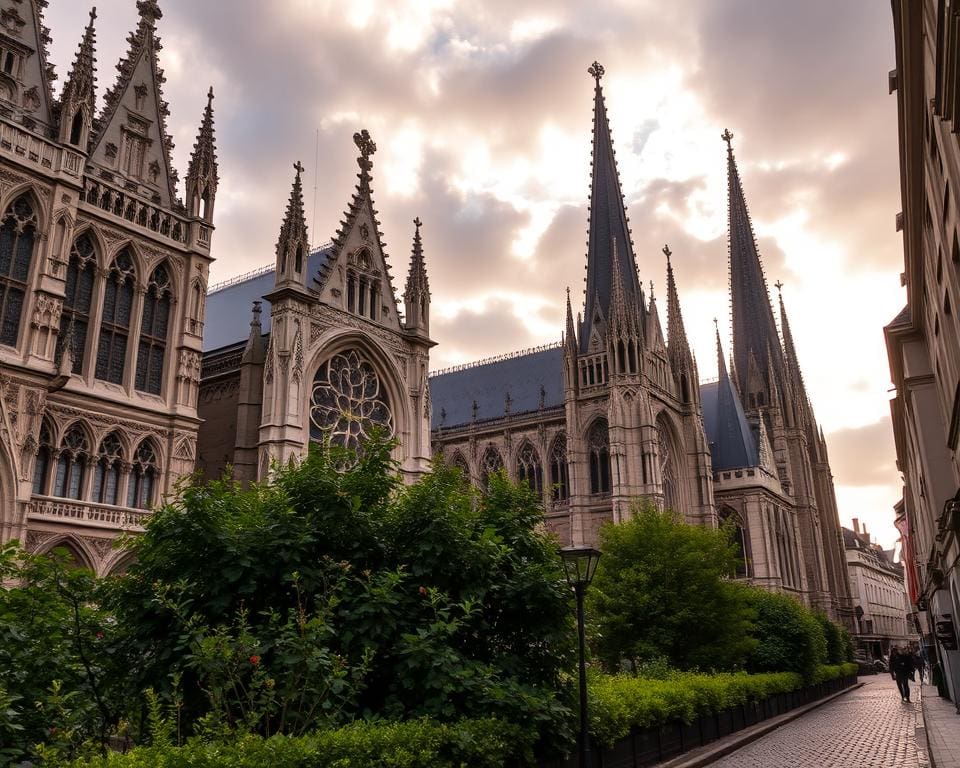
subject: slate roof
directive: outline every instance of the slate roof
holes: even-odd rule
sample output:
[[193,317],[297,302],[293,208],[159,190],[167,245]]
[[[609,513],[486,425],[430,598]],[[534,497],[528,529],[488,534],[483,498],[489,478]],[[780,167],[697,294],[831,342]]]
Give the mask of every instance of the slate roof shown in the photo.
[[564,402],[563,349],[560,344],[515,355],[431,375],[429,382],[433,413],[431,429],[450,428],[466,425],[473,421],[473,402],[477,404],[476,422],[482,422],[504,417],[506,413],[506,398],[510,395],[510,415],[539,411],[542,387],[544,409],[562,406]]
[[759,462],[759,454],[756,438],[746,418],[738,396],[728,376],[718,381],[701,384],[700,391],[705,433],[710,447],[713,471],[718,471],[758,466]]
[[[202,349],[204,353],[245,342],[249,333],[249,325],[253,300],[263,300],[262,327],[264,334],[268,334],[271,327],[270,304],[262,297],[273,289],[275,269],[270,269],[232,283],[220,288],[215,287],[207,295]],[[311,252],[305,274],[307,287],[312,287],[315,277],[324,269],[333,252],[333,245],[326,245]]]

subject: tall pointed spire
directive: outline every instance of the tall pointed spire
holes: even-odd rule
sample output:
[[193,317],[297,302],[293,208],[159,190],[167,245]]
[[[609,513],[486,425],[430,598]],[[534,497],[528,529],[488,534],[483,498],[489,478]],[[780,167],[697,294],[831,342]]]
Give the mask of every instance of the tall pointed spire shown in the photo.
[[[587,264],[586,299],[584,317],[585,327],[580,329],[581,351],[585,352],[591,336],[592,324],[599,308],[601,316],[608,316],[613,290],[614,257],[620,259],[617,266],[624,279],[624,290],[630,305],[634,305],[640,293],[636,264],[603,94],[600,82],[604,74],[604,67],[595,61],[587,71],[595,79],[594,102],[592,168]],[[615,250],[613,244],[616,240],[620,248]]]
[[418,216],[414,221],[415,230],[410,262],[404,294],[405,308],[405,327],[410,330],[421,331],[425,334],[429,334],[429,314],[430,292],[422,246],[420,230],[422,223]]
[[669,355],[673,365],[676,369],[690,357],[689,345],[686,334],[671,260],[672,252],[667,244],[662,250],[666,257],[667,263],[667,306],[668,338],[667,343]]
[[102,112],[98,120],[90,154],[91,159],[95,164],[148,189],[151,194],[159,194],[163,205],[170,206],[176,201],[177,174],[172,165],[170,155],[173,145],[166,123],[169,111],[167,102],[163,99],[162,88],[165,78],[158,60],[158,53],[162,47],[156,32],[156,23],[163,16],[156,0],[137,0],[139,16],[137,28],[127,39],[129,46],[127,53],[117,65],[118,79],[106,93]]
[[61,141],[71,143],[86,152],[91,127],[95,116],[96,42],[95,21],[97,17],[96,7],[90,9],[89,21],[86,27],[71,69],[61,94],[59,105],[60,137]]
[[756,368],[766,372],[768,365],[768,348],[775,354],[771,367],[779,377],[783,375],[783,363],[779,339],[758,249],[732,146],[733,135],[728,129],[721,135],[727,146],[728,182],[728,233],[731,297],[733,321],[733,354],[742,392],[746,390],[744,378],[749,370],[750,356],[754,356]]
[[793,376],[802,384],[802,374],[800,370],[799,363],[784,303],[782,291],[783,283],[779,281],[774,285],[778,288],[779,307],[785,359],[789,373]]
[[213,208],[219,179],[214,130],[213,103],[214,93],[211,85],[208,92],[206,105],[197,137],[188,167],[186,182],[187,199],[191,215],[200,217],[212,222]]
[[576,326],[575,327],[571,302],[570,287],[566,288],[566,314],[565,337],[564,341],[569,350],[576,354],[577,345]]
[[744,410],[736,389],[728,374],[718,328],[716,334],[719,379],[717,385],[716,411],[704,407],[704,419],[715,422],[707,426],[707,432],[714,437],[711,452],[713,470],[717,470],[756,466],[759,458],[756,441],[745,416]]
[[309,249],[309,242],[304,210],[301,175],[304,169],[299,161],[294,164],[295,176],[276,248],[277,258],[275,276],[275,285],[277,289],[290,287],[304,289],[305,285],[304,275]]

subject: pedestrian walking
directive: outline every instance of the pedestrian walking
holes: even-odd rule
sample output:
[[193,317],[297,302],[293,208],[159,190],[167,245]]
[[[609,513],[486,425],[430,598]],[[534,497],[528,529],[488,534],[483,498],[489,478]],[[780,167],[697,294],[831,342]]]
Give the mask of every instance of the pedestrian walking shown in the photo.
[[910,691],[909,682],[914,676],[914,657],[906,648],[898,649],[891,653],[890,669],[895,679],[903,702],[910,702]]

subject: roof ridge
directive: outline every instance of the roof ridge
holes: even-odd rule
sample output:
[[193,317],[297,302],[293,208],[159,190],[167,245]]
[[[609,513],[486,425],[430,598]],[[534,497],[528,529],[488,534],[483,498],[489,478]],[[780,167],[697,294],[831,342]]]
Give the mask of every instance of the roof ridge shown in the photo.
[[451,366],[433,371],[429,372],[428,378],[480,367],[482,366],[526,356],[553,349],[560,348],[564,345],[562,340],[499,355],[489,357],[467,363]]

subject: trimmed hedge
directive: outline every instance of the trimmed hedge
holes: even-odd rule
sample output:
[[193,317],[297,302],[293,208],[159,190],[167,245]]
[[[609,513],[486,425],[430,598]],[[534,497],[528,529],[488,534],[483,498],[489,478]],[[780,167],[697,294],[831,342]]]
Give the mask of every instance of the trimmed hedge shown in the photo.
[[[736,673],[698,674],[677,672],[664,679],[652,679],[622,675],[596,675],[591,678],[589,689],[590,733],[602,744],[610,746],[636,728],[644,729],[675,721],[691,722],[697,717],[766,698],[772,695],[791,692],[805,687],[805,680],[799,673],[789,672],[756,674]],[[813,684],[857,674],[856,664],[820,665],[813,677]]]
[[86,761],[63,763],[44,761],[44,765],[66,768],[245,768],[356,768],[362,766],[381,766],[385,768],[463,768],[501,768],[509,760],[525,750],[520,729],[498,720],[462,720],[451,725],[424,719],[404,722],[356,722],[339,729],[321,732],[302,737],[275,736],[266,739],[246,734],[226,743],[205,743],[193,738],[183,747],[138,747],[125,754],[113,753]]

